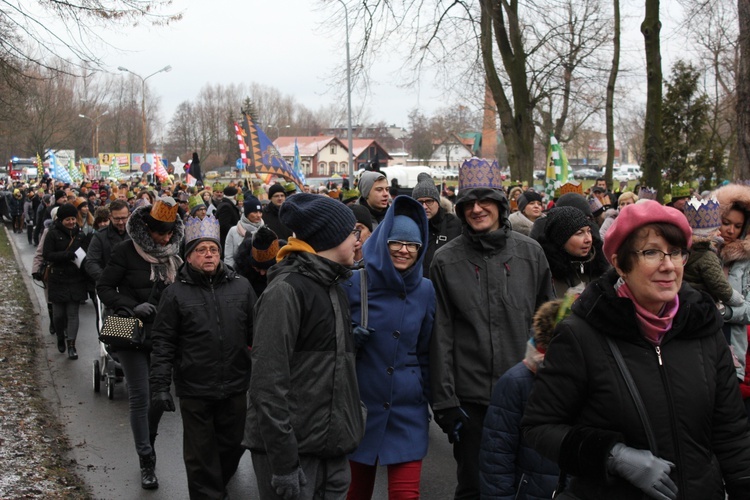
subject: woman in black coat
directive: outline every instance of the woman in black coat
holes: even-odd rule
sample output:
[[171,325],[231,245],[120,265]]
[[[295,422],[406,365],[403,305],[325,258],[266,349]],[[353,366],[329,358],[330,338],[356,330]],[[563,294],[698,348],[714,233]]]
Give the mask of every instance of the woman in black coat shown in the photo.
[[722,319],[710,296],[681,282],[692,232],[682,212],[648,201],[624,207],[607,234],[603,250],[614,269],[589,285],[572,306],[573,314],[559,324],[538,374],[522,420],[525,438],[539,453],[557,462],[563,472],[572,477],[566,492],[556,498],[627,500],[644,498],[698,500],[746,499],[750,490],[750,435],[729,349],[721,331]]
[[130,423],[141,467],[141,484],[144,489],[158,488],[158,482],[154,472],[155,462],[154,444],[162,411],[151,410],[149,387],[151,340],[151,329],[162,291],[174,281],[182,261],[179,255],[184,235],[183,221],[178,215],[178,205],[170,196],[156,200],[153,206],[147,205],[136,208],[127,223],[126,229],[131,238],[116,245],[109,261],[97,283],[97,292],[104,305],[116,312],[128,309],[144,322],[145,340],[142,345],[128,349],[118,349],[117,354],[127,382],[129,399]]
[[58,350],[64,354],[67,340],[68,359],[74,360],[78,358],[75,345],[79,326],[79,308],[82,301],[86,300],[87,294],[85,274],[75,262],[76,252],[82,245],[83,237],[77,224],[77,209],[71,204],[65,204],[58,209],[56,218],[45,238],[42,253],[43,259],[50,263],[50,271],[47,283],[48,291],[48,300],[52,305],[54,323]]

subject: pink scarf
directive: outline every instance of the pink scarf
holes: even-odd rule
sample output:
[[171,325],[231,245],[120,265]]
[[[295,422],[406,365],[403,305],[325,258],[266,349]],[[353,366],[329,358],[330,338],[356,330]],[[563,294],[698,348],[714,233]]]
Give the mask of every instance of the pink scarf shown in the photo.
[[662,339],[667,332],[671,329],[674,318],[679,308],[679,297],[676,295],[674,299],[664,305],[659,315],[655,315],[647,310],[637,302],[627,284],[621,278],[615,286],[616,294],[620,297],[630,299],[634,305],[637,319],[643,336],[651,343],[656,346],[660,345]]

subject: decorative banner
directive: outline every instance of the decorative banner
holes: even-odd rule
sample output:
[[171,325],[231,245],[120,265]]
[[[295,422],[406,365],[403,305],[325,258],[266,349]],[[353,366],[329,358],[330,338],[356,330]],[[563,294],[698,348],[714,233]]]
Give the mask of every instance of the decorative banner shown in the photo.
[[545,194],[548,200],[554,199],[555,190],[569,181],[569,171],[567,158],[563,150],[554,135],[550,133],[550,144],[548,149],[546,174],[545,183]]
[[[248,163],[246,169],[250,173],[261,174],[261,173],[274,175],[282,177],[287,180],[294,182],[302,190],[304,182],[295,172],[284,159],[273,145],[266,135],[255,123],[250,115],[244,113],[243,125],[240,132],[237,137],[245,143]],[[246,142],[244,138],[249,139]]]
[[37,165],[37,178],[40,182],[43,177],[45,172],[44,171],[44,166],[43,161],[38,153],[37,153],[36,157]]
[[300,179],[303,184],[306,182],[305,176],[301,166],[300,155],[299,151],[298,146],[297,138],[295,137],[294,151],[293,170]]
[[71,178],[74,182],[79,183],[82,181],[82,176],[80,172],[76,166],[73,158],[69,158],[68,171]]
[[[247,151],[245,142],[244,137],[247,135],[237,122],[234,122],[234,126],[240,152],[240,159],[243,166],[248,165]],[[238,169],[240,168],[238,165]]]
[[59,164],[54,153],[50,151],[49,154],[49,159],[51,175],[53,179],[61,181],[61,182],[71,184],[72,180],[69,174],[65,168]]
[[160,157],[154,152],[154,161],[155,169],[154,174],[159,180],[163,182],[168,179],[168,173]]
[[109,173],[109,177],[119,180],[123,177],[118,162],[117,158],[113,156],[111,162]]

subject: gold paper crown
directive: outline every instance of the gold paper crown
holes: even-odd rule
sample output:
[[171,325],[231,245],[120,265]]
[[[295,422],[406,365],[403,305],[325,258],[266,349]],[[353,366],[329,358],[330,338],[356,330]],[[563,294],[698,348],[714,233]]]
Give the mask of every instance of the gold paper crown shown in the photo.
[[175,222],[178,209],[178,205],[173,198],[168,196],[159,198],[156,200],[150,211],[150,216],[155,220],[162,222],[170,223]]
[[561,195],[569,193],[575,193],[583,195],[583,191],[582,184],[576,181],[568,181],[559,188],[560,194]]

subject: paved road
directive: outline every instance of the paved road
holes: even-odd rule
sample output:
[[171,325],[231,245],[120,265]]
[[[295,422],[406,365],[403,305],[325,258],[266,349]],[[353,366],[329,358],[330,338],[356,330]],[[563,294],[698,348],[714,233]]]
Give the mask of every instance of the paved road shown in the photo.
[[[93,362],[99,358],[99,344],[96,337],[94,308],[90,300],[80,307],[80,327],[77,344],[80,359],[72,361],[57,351],[55,338],[47,333],[49,323],[43,290],[35,285],[28,284],[40,306],[40,322],[46,349],[41,358],[47,369],[44,374],[47,397],[59,404],[59,418],[65,424],[72,447],[72,457],[77,465],[79,474],[85,479],[97,499],[188,499],[184,465],[182,459],[182,426],[179,412],[164,414],[156,443],[159,489],[152,491],[141,490],[139,468],[128,420],[127,392],[124,381],[115,385],[114,399],[108,400],[103,384],[100,394],[93,391]],[[421,488],[423,499],[451,499],[455,484],[455,467],[450,446],[444,435],[436,425],[432,424],[429,452],[423,465]],[[230,483],[229,491],[231,498],[257,498],[257,490],[249,453],[245,453],[235,476]],[[26,235],[7,233],[14,243],[17,257],[29,276],[34,249],[27,241]],[[374,499],[387,499],[386,470],[380,468]]]

